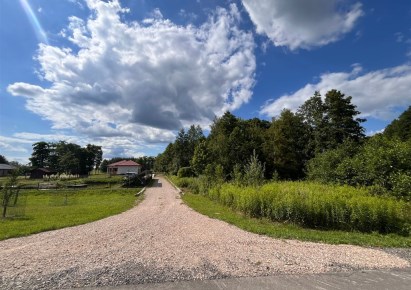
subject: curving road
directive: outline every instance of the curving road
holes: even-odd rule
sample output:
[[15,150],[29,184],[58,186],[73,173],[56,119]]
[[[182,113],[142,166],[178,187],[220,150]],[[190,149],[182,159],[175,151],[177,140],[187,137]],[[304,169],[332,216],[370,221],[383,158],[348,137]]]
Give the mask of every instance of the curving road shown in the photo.
[[153,186],[145,192],[146,198],[142,203],[127,212],[88,224],[0,242],[0,289],[23,288],[59,288],[132,284],[183,280],[274,275],[279,273],[292,274],[335,272],[362,269],[393,268],[411,267],[408,261],[379,250],[346,245],[330,245],[290,240],[279,240],[246,232],[221,221],[208,218],[195,212],[183,204],[176,190],[164,179],[159,177]]

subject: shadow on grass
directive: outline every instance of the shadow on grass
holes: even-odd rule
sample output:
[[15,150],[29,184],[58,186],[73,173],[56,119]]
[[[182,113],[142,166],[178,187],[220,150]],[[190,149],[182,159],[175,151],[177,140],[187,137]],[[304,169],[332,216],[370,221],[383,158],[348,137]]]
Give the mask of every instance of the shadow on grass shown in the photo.
[[26,221],[33,220],[33,218],[28,216],[8,216],[5,218],[0,218],[0,222],[15,221]]

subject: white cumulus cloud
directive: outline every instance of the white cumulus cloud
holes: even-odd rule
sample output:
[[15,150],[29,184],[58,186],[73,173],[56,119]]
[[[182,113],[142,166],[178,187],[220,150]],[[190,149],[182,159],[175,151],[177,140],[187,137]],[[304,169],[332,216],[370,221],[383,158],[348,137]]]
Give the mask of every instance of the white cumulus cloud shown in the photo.
[[284,95],[277,99],[268,101],[261,109],[260,113],[267,116],[278,116],[284,108],[290,109],[294,111],[318,90],[324,96],[326,92],[332,89],[336,89],[347,95],[352,96],[352,103],[356,105],[363,117],[372,117],[385,120],[388,120],[395,116],[395,109],[399,107],[408,107],[411,103],[411,64],[406,64],[396,67],[362,73],[363,69],[359,65],[355,65],[351,72],[342,72],[328,73],[321,75],[318,83],[310,83],[293,93]]
[[163,17],[159,9],[155,9],[149,16],[149,21],[123,22],[120,14],[129,12],[116,0],[108,2],[96,0],[86,0],[92,15],[88,19],[83,19],[73,16],[69,18],[69,23],[59,35],[72,43],[71,47],[55,46],[40,44],[36,57],[40,67],[39,71],[42,79],[51,84],[43,87],[36,85],[20,82],[8,85],[8,93],[26,98],[26,107],[31,111],[52,122],[54,129],[71,129],[86,136],[98,138],[117,137],[123,140],[138,140],[150,143],[159,142],[168,142],[174,139],[172,131],[193,123],[207,124],[217,115],[222,114],[226,110],[235,110],[251,99],[255,69],[254,42],[252,34],[239,29],[240,14],[236,5],[232,3],[228,9],[217,8],[203,25],[197,27],[192,25],[180,26]]
[[256,28],[257,33],[268,36],[275,46],[285,46],[293,50],[300,48],[307,49],[322,46],[337,41],[346,33],[352,30],[359,18],[363,15],[362,6],[360,3],[355,3],[351,6],[347,6],[347,0],[260,0],[256,1],[252,0],[241,0],[244,6]]

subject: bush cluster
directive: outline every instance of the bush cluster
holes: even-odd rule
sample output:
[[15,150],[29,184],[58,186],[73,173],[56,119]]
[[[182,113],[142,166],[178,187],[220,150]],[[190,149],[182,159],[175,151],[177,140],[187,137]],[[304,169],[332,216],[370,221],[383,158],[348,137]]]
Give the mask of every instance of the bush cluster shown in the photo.
[[176,176],[170,175],[172,176],[168,176],[171,181],[177,186],[181,188],[188,188],[192,181],[193,183],[194,179],[195,178],[190,177],[186,177],[182,178]]
[[108,183],[112,184],[121,183],[123,180],[123,176],[115,176],[109,177],[104,175],[102,176],[98,176],[98,178],[92,177],[80,179],[80,183],[82,183],[90,185],[95,185],[108,184]]
[[407,200],[411,200],[411,141],[404,142],[399,140],[391,140],[383,136],[375,136],[366,142],[363,146],[359,147],[351,143],[347,142],[334,150],[330,150],[318,155],[308,162],[308,178],[314,180],[326,183],[335,183],[346,184],[356,186],[369,186],[380,189],[376,191]]
[[181,167],[178,171],[177,175],[179,178],[192,177],[195,175],[191,167]]
[[359,189],[348,186],[334,186],[303,182],[271,182],[259,188],[251,187],[240,187],[233,184],[225,184],[211,189],[208,194],[210,198],[234,209],[253,217],[264,217],[276,221],[293,223],[312,228],[331,229],[367,232],[392,233],[397,233],[408,236],[411,230],[410,204],[387,197],[370,196],[365,189]]

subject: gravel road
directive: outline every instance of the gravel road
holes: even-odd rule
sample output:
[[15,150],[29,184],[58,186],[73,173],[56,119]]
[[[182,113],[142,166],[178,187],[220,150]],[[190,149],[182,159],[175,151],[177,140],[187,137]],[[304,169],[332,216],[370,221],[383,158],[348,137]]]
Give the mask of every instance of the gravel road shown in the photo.
[[380,250],[346,245],[329,245],[291,240],[278,240],[246,232],[221,221],[208,218],[195,212],[183,204],[176,190],[164,179],[159,177],[154,186],[147,190],[145,201],[127,212],[88,224],[0,242],[0,289],[9,289],[67,288],[74,287],[131,284],[182,280],[271,275],[282,273],[292,274],[315,273],[361,269],[411,267],[407,260]]

